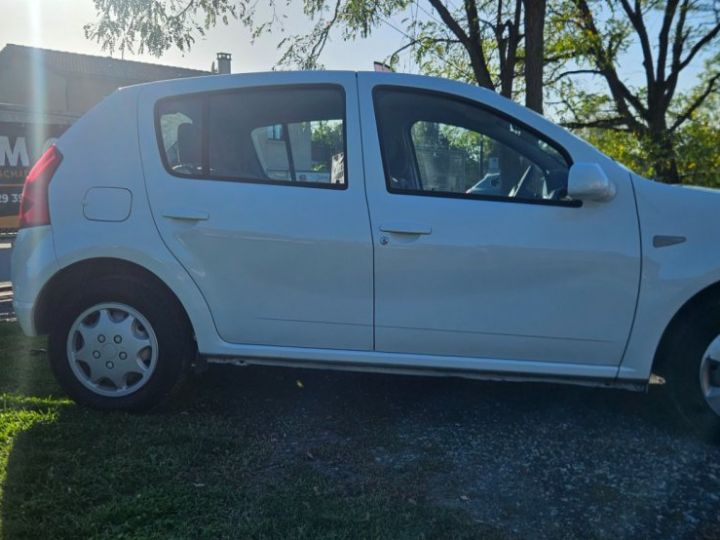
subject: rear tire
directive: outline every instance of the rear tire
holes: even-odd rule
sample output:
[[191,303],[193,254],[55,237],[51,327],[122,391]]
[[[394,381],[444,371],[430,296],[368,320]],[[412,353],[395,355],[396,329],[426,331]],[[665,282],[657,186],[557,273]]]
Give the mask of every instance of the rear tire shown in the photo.
[[84,285],[81,291],[69,291],[62,305],[57,306],[57,318],[50,331],[48,346],[51,368],[59,383],[71,398],[80,404],[98,409],[137,412],[144,411],[160,403],[180,387],[188,371],[196,349],[190,325],[177,300],[162,290],[135,276],[107,276]]
[[661,350],[656,367],[656,373],[665,379],[667,395],[675,411],[683,423],[705,440],[713,442],[720,442],[720,298],[714,298],[699,306],[675,325],[672,333]]

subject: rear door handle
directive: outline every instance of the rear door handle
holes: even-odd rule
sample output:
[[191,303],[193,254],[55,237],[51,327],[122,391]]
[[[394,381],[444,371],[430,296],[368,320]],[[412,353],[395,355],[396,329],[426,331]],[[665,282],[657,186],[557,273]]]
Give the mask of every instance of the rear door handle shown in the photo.
[[418,235],[427,235],[431,234],[432,230],[431,226],[416,223],[404,222],[392,222],[380,226],[380,230],[384,232],[397,234]]
[[169,219],[185,221],[199,221],[208,220],[209,216],[208,212],[198,210],[183,208],[174,208],[166,210],[162,214],[162,216]]

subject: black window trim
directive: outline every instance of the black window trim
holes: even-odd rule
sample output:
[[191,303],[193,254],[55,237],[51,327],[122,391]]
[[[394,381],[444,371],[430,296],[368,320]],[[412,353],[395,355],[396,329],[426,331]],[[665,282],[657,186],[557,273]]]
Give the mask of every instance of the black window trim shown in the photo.
[[[536,129],[524,123],[511,115],[480,102],[448,92],[396,85],[385,84],[375,86],[372,91],[374,114],[387,192],[394,195],[416,196],[446,198],[466,200],[477,200],[504,203],[512,203],[562,207],[569,208],[578,208],[583,206],[583,202],[579,200],[562,201],[558,200],[519,198],[500,196],[420,190],[413,189],[409,190],[393,188],[390,181],[384,147],[377,104],[378,93],[384,91],[391,91],[415,94],[424,94],[452,100],[482,109],[504,120],[512,123],[541,140],[557,151],[568,162],[568,169],[572,166],[573,162],[570,154],[563,146],[544,135]],[[414,168],[418,168],[417,158],[413,144],[413,152]]]
[[[346,190],[348,186],[347,119],[347,96],[344,87],[340,84],[332,83],[288,84],[262,85],[216,90],[192,92],[166,96],[157,100],[154,106],[154,126],[157,145],[163,166],[166,172],[172,176],[186,180],[217,181],[250,184],[288,186],[338,190]],[[213,95],[234,94],[242,93],[247,91],[292,90],[298,89],[330,89],[339,90],[342,96],[343,108],[342,119],[343,125],[344,183],[326,183],[298,180],[299,181],[222,176],[209,174],[209,133],[208,129],[209,105],[209,97]],[[160,121],[160,106],[167,101],[182,99],[190,99],[195,97],[200,98],[202,115],[201,122],[202,142],[201,140],[202,174],[198,175],[184,174],[174,172],[169,164],[163,142]]]

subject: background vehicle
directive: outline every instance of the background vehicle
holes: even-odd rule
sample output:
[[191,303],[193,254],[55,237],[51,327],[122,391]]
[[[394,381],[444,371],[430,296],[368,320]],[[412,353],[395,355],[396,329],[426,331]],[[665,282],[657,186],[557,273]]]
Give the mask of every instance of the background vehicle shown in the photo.
[[[49,333],[51,364],[64,388],[79,402],[107,409],[144,409],[176,387],[196,353],[209,360],[507,379],[548,380],[644,389],[654,368],[666,377],[671,393],[704,429],[714,429],[720,412],[720,275],[719,226],[714,219],[720,195],[645,181],[549,121],[490,92],[441,79],[382,73],[313,72],[259,74],[188,79],[131,87],[117,92],[75,124],[40,161],[27,180],[13,267],[16,311],[26,334]],[[496,171],[501,184],[496,193],[473,193],[477,180]]]

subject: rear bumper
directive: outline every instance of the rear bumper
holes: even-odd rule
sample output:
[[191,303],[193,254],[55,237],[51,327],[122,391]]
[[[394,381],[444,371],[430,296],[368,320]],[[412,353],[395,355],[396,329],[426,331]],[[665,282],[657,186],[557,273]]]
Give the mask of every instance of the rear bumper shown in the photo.
[[51,226],[43,226],[19,230],[14,243],[11,262],[11,277],[14,297],[13,304],[17,318],[24,333],[32,336],[37,334],[34,321],[35,317],[34,311],[41,291],[47,282],[59,269],[55,253],[52,230]]
[[15,314],[23,332],[28,336],[36,336],[37,334],[34,322],[33,307],[33,303],[29,302],[20,302],[16,300],[13,300],[13,306]]

